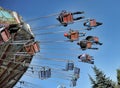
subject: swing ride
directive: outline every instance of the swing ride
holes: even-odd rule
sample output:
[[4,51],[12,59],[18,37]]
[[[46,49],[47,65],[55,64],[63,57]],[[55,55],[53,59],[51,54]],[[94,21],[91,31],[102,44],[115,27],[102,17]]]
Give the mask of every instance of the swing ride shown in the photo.
[[[32,87],[30,87],[30,88],[34,88],[32,86],[34,84],[24,81],[20,81],[20,79],[23,75],[23,74],[40,79],[41,80],[46,80],[52,78],[54,74],[59,74],[59,76],[57,75],[54,77],[61,78],[71,81],[70,82],[70,87],[74,87],[77,86],[77,81],[79,80],[80,76],[80,68],[75,65],[76,64],[74,60],[73,59],[53,58],[41,57],[43,47],[39,46],[46,43],[60,43],[68,42],[72,44],[74,43],[72,42],[77,42],[76,46],[79,45],[81,49],[81,50],[92,49],[99,49],[91,46],[95,45],[103,45],[101,44],[103,43],[99,42],[99,38],[95,36],[88,36],[85,38],[81,40],[81,37],[83,37],[87,34],[85,32],[81,32],[87,30],[91,30],[97,27],[98,26],[102,25],[102,23],[98,22],[94,19],[87,19],[83,16],[80,15],[84,15],[84,11],[70,12],[64,10],[63,9],[61,13],[53,14],[32,19],[25,21],[22,18],[17,12],[9,10],[3,9],[5,8],[0,7],[0,88],[22,88],[22,86],[27,86],[26,88],[29,88],[28,86],[28,85]],[[55,31],[45,32],[37,34],[38,33],[35,34],[31,31],[37,30],[48,29],[61,26],[66,27],[71,24],[78,22],[82,22],[83,20],[83,25],[85,28],[80,29],[76,30],[72,29],[69,29],[69,31]],[[55,20],[56,20],[60,23],[47,26],[40,27],[35,29],[31,29],[30,25],[27,23],[32,22],[45,18],[51,17],[52,16],[56,16]],[[41,60],[45,60],[54,62],[65,63],[65,65],[61,64],[57,65],[62,67],[63,68],[49,66],[37,65],[32,65],[31,62],[33,58],[33,57],[38,56],[40,61]],[[67,38],[64,38],[64,40],[43,40],[37,40],[36,41],[35,36],[40,35],[58,34],[61,33]],[[80,54],[80,55],[76,57],[80,60],[78,61],[90,64],[94,64],[94,60],[93,57],[88,54]],[[56,88],[66,88],[65,85],[58,85],[58,87]],[[20,87],[15,84],[19,83]]]

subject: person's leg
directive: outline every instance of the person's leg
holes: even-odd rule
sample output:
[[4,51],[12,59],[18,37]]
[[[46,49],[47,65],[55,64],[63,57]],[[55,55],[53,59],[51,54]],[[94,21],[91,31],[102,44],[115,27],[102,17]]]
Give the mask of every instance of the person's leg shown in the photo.
[[94,41],[93,36],[88,36],[87,35],[86,40],[91,41],[93,41],[93,39]]
[[88,49],[98,50],[98,48],[92,47]]
[[94,42],[97,44],[102,45],[103,43],[98,42]]
[[86,33],[84,32],[82,33],[78,33],[81,35],[78,37],[82,37],[85,36]]
[[76,21],[77,20],[84,19],[86,17],[83,16],[81,17],[74,18],[72,19]]
[[83,11],[79,12],[70,13],[73,15],[78,14],[83,14],[85,12]]
[[99,26],[103,24],[104,23],[96,22],[96,26]]
[[92,27],[87,26],[89,27],[85,29],[89,31],[92,30]]

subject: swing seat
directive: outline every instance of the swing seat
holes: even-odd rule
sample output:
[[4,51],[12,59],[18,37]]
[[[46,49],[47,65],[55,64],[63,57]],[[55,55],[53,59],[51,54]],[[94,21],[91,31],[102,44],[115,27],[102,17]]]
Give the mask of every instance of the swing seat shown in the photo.
[[87,44],[87,48],[90,49],[92,45],[92,43],[88,41]]
[[11,36],[7,28],[2,28],[4,27],[0,28],[0,44],[4,42],[7,42],[11,37]]
[[62,21],[63,25],[65,23],[72,23],[73,21],[73,17],[71,13],[65,13],[62,17]]
[[93,27],[97,25],[96,22],[96,21],[97,20],[94,19],[90,20],[90,26]]
[[38,42],[33,42],[33,43],[26,45],[25,44],[25,49],[28,54],[33,55],[41,50],[39,48]]
[[75,32],[71,32],[71,40],[78,40],[79,38],[79,32],[77,31]]

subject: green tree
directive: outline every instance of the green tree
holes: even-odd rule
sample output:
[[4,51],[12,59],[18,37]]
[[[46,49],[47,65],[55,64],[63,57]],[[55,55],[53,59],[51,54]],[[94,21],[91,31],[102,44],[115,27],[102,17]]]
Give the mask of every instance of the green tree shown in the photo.
[[117,87],[120,88],[120,69],[117,69]]
[[92,87],[93,88],[115,88],[115,82],[113,82],[109,77],[105,77],[107,76],[95,66],[94,65],[93,70],[95,74],[95,79],[93,78],[89,75],[90,81],[91,79]]

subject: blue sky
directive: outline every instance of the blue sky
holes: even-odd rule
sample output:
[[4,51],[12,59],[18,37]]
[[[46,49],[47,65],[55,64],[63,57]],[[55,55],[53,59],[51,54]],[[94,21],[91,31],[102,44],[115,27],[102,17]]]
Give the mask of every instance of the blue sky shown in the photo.
[[[93,72],[91,68],[92,65],[87,64],[79,62],[77,62],[77,56],[78,54],[87,53],[93,56],[94,56],[95,61],[95,65],[103,71],[105,72],[105,74],[115,81],[116,81],[116,69],[120,67],[119,61],[120,63],[119,55],[120,43],[119,39],[120,35],[120,28],[119,24],[120,14],[120,10],[119,12],[120,4],[119,6],[120,1],[118,0],[90,0],[11,0],[0,0],[0,6],[1,6],[7,9],[13,10],[19,13],[23,18],[25,20],[42,16],[44,16],[55,13],[59,13],[61,10],[65,10],[73,12],[78,11],[85,11],[84,17],[89,18],[94,18],[98,21],[103,22],[102,26],[98,27],[94,30],[90,31],[83,31],[87,33],[87,35],[91,35],[98,36],[103,44],[102,46],[98,46],[99,50],[98,51],[92,50],[80,51],[82,50],[76,49],[80,47],[76,45],[76,42],[72,43],[56,43],[46,44],[42,43],[40,44],[41,48],[47,48],[45,49],[41,49],[41,53],[46,53],[42,56],[44,57],[53,58],[60,58],[71,59],[75,61],[75,65],[81,69],[80,78],[77,83],[77,86],[74,88],[91,88],[90,79],[89,81],[88,74],[90,74],[94,76]],[[40,86],[39,88],[55,88],[60,84],[64,84],[69,88],[69,81],[61,79],[58,79],[55,75],[54,77],[47,80],[41,80],[37,78],[34,78],[28,77],[24,75],[21,80],[24,80]],[[83,27],[82,23],[78,22],[73,24],[66,27],[60,27],[42,30],[40,30],[34,31],[34,34],[39,33],[54,31],[59,31],[63,30],[68,31],[68,29],[72,28],[73,29],[78,29],[83,28]],[[29,22],[32,28],[48,25],[53,24],[58,24],[59,22],[57,21],[55,16],[53,17],[47,18],[39,20],[40,21]],[[63,37],[63,33],[58,33],[60,34],[48,35],[36,35],[36,40],[40,41],[44,40],[46,41],[50,40],[54,41],[59,40],[65,40],[67,39]],[[40,57],[36,56],[35,56],[31,64],[42,65],[54,64],[58,64],[64,66],[64,62],[59,62],[59,63],[54,61],[40,60]],[[77,48],[73,50],[70,50],[70,47],[75,48]],[[56,68],[56,65],[50,65],[54,68]],[[63,74],[57,73],[53,73],[57,75],[61,75]],[[59,48],[57,49],[49,49],[51,48]],[[62,50],[61,48],[66,48]],[[72,55],[72,54],[76,54],[77,55]],[[38,88],[36,87],[35,87],[33,88]]]

